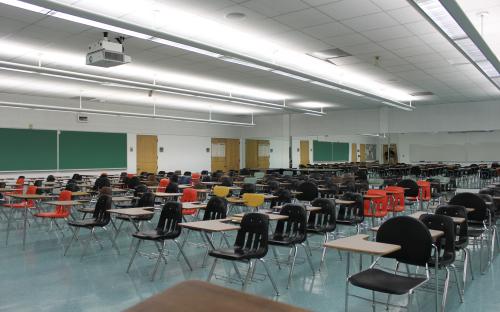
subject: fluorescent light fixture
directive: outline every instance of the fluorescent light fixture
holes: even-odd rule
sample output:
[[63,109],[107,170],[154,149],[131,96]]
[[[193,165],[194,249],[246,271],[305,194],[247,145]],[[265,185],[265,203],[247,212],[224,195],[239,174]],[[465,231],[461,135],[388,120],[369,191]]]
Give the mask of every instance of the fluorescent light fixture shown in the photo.
[[386,101],[383,101],[380,103],[384,104],[397,108],[402,109],[408,111],[412,111],[413,109],[414,108],[409,105],[402,104],[398,104]]
[[298,102],[296,103],[291,103],[295,106],[297,106],[312,109],[316,109],[320,108],[331,107],[336,106],[329,103],[315,102]]
[[143,38],[145,39],[156,42],[162,44],[178,48],[197,53],[216,58],[219,58],[223,56],[220,54],[190,46],[161,38],[151,37],[148,36],[147,38]]
[[272,70],[272,72],[280,75],[292,78],[303,81],[310,81],[310,79],[296,75],[286,72],[279,70]]
[[360,134],[364,136],[381,137],[380,136],[380,134],[376,133],[378,134],[373,134],[367,133],[365,134]]
[[350,90],[344,89],[340,89],[338,90],[344,93],[350,94],[356,96],[362,96],[364,95]]
[[325,115],[320,113],[307,112],[303,114],[306,115],[315,116],[320,117]]
[[249,123],[220,120],[197,118],[174,116],[154,114],[147,114],[126,112],[103,110],[80,108],[56,106],[25,103],[2,101],[0,101],[0,107],[15,108],[30,109],[63,112],[76,112],[103,115],[120,116],[127,117],[144,118],[168,120],[203,123],[249,127],[256,125],[253,122]]
[[218,58],[224,61],[233,63],[262,70],[268,71],[272,70],[270,68],[263,66],[247,61],[231,57],[226,56],[222,56]]
[[428,18],[445,37],[475,65],[485,77],[489,80],[500,90],[500,85],[495,78],[499,75],[500,65],[496,56],[488,46],[459,6],[455,1],[425,0],[408,0],[413,6]]
[[335,90],[339,90],[339,88],[332,85],[331,85],[324,83],[316,81],[311,81],[312,84],[314,84],[324,87],[329,88]]

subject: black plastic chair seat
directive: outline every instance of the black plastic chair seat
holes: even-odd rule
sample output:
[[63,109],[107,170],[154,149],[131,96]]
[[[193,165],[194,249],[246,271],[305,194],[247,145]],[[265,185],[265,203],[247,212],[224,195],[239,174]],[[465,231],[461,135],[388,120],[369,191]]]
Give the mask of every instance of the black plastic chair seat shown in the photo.
[[358,287],[375,291],[389,294],[402,295],[408,293],[409,291],[425,281],[425,278],[419,278],[397,275],[377,269],[368,269],[350,277],[350,282],[354,285]]
[[[131,218],[131,219],[139,221],[148,221],[152,219],[154,215],[148,215],[144,216],[135,216]],[[118,215],[117,214],[116,219],[121,220],[129,221],[130,219],[130,218],[126,216],[122,216]]]
[[314,233],[318,233],[323,234],[327,232],[329,232],[327,227],[323,226],[315,225],[311,225],[309,224],[307,228],[307,232]]
[[482,228],[469,227],[467,232],[467,236],[472,237],[478,237],[482,235],[482,234],[486,231]]
[[307,238],[303,235],[296,235],[292,236],[284,235],[274,235],[274,236],[270,238],[268,242],[270,245],[289,246],[302,243]]
[[213,257],[218,258],[229,260],[233,260],[240,261],[256,258],[260,258],[261,257],[260,253],[250,252],[246,251],[245,249],[237,248],[229,248],[225,249],[220,249],[214,250],[209,252],[209,255]]
[[176,232],[166,232],[155,230],[152,230],[148,231],[143,231],[132,234],[133,237],[145,240],[161,240],[174,239],[178,237],[180,235]]
[[91,228],[97,226],[101,226],[102,224],[102,222],[100,222],[94,219],[85,219],[83,220],[72,220],[68,221],[68,225],[78,227],[84,227]]
[[337,224],[348,225],[355,225],[360,223],[364,221],[360,219],[358,219],[342,220],[337,219],[336,222]]

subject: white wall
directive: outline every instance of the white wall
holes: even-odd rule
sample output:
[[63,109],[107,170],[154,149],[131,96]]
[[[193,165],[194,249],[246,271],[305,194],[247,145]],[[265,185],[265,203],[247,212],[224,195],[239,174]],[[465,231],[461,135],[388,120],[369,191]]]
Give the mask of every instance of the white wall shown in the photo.
[[158,152],[158,170],[173,171],[177,170],[186,171],[199,172],[202,170],[210,170],[211,164],[211,152],[206,151],[207,148],[211,149],[211,137],[192,136],[172,135],[158,135],[158,148],[163,147],[165,152]]

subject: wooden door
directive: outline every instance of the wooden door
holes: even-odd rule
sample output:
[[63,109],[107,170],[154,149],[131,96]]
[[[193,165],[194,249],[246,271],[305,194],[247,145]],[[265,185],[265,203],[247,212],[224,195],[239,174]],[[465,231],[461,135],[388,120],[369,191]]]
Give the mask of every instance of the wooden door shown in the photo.
[[352,143],[351,146],[351,160],[352,162],[356,162],[358,161],[357,156],[357,145],[356,143]]
[[158,169],[158,146],[157,148],[158,142],[157,136],[151,135],[137,135],[137,149],[137,171],[138,173],[142,172],[157,173]]
[[307,140],[301,140],[300,143],[300,164],[302,165],[306,165],[310,163],[309,154],[309,141]]
[[360,162],[366,162],[366,144],[360,144]]
[[226,172],[230,170],[239,170],[240,164],[240,140],[238,139],[212,138],[212,158],[211,165],[212,171],[222,170],[222,171]]
[[269,140],[261,140],[247,139],[245,142],[245,167],[253,169],[265,169],[269,168],[270,160],[270,144]]

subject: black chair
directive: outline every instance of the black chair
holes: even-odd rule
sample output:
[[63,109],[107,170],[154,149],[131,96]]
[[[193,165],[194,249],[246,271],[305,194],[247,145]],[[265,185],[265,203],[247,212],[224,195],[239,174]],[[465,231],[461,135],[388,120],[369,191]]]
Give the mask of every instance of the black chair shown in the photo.
[[467,248],[469,240],[467,235],[468,231],[467,216],[467,212],[465,206],[451,205],[443,205],[436,208],[435,214],[441,215],[445,215],[451,217],[456,217],[465,219],[465,221],[457,225],[455,231],[456,235],[455,246],[455,250],[462,252],[463,263],[462,284],[462,293],[464,293],[467,279],[467,271],[469,270],[473,281],[474,277],[472,267],[472,259],[471,254],[468,248]]
[[221,176],[220,183],[221,181],[221,186],[225,186],[230,187],[233,185],[233,181],[231,177],[227,176],[223,176],[222,178]]
[[[428,228],[420,221],[414,218],[407,216],[398,216],[387,220],[382,224],[377,232],[376,239],[377,242],[399,245],[402,249],[382,257],[394,259],[399,263],[418,266],[425,267],[426,275],[418,275],[398,274],[398,267],[393,271],[383,270],[382,267],[378,268],[378,263],[382,256],[376,259],[368,269],[352,275],[347,278],[346,284],[345,303],[346,311],[348,310],[349,284],[362,288],[391,295],[408,295],[408,303],[406,308],[410,307],[413,294],[415,290],[429,281],[429,269],[428,262],[432,255],[433,243],[431,235]],[[396,306],[386,302],[376,301],[374,296],[370,299],[358,296],[357,297],[372,302],[373,307],[377,303],[387,306]]]
[[244,183],[240,191],[240,195],[242,195],[246,193],[256,193],[256,185],[252,183]]
[[178,184],[176,182],[172,182],[172,180],[166,188],[165,192],[168,193],[178,193],[179,191]]
[[46,182],[55,182],[56,180],[54,175],[48,175],[46,179]]
[[[295,204],[285,204],[280,211],[280,215],[289,216],[286,220],[278,220],[274,233],[269,237],[269,245],[288,247],[293,250],[292,262],[290,264],[290,269],[288,279],[287,288],[289,288],[296,260],[298,249],[297,245],[301,245],[304,249],[306,257],[314,276],[314,268],[310,256],[309,251],[304,243],[307,238],[307,213],[305,208],[303,205]],[[273,249],[278,266],[280,269],[280,261],[275,250]]]
[[407,205],[411,206],[418,201],[419,191],[419,187],[415,180],[408,179],[403,179],[397,183],[397,186],[405,188],[404,193],[405,199],[406,197],[405,205]]
[[487,226],[490,232],[490,262],[492,262],[495,254],[495,241],[498,248],[500,248],[498,234],[496,224],[497,222],[496,205],[492,195],[480,193],[476,195],[481,198],[485,203],[487,207],[488,211],[488,217]]
[[181,246],[177,240],[181,233],[181,228],[178,224],[182,222],[182,204],[178,202],[167,201],[163,207],[159,219],[158,224],[155,230],[144,231],[140,231],[133,234],[133,237],[137,238],[138,240],[128,266],[127,269],[127,273],[128,273],[142,241],[153,241],[158,250],[158,254],[155,267],[152,273],[151,279],[153,282],[157,270],[161,261],[167,262],[164,252],[166,246],[166,242],[170,240],[174,241],[187,264],[190,270],[192,271],[191,265],[188,259],[184,253]]
[[[323,243],[327,242],[331,233],[332,235],[336,228],[336,212],[335,203],[334,199],[318,198],[311,202],[312,207],[321,207],[321,210],[317,211],[311,211],[308,218],[307,225],[307,232],[311,234],[319,235],[323,235],[324,239]],[[322,255],[320,265],[320,271],[325,259],[326,251],[326,247],[323,247]]]
[[360,230],[360,226],[364,221],[364,216],[363,197],[361,194],[348,192],[341,196],[342,200],[356,201],[352,204],[340,204],[339,207],[336,222],[338,224],[356,227],[356,233],[359,234]]
[[[111,183],[109,179],[106,175],[102,175],[98,178],[97,178],[94,184],[93,189],[94,191],[98,191],[103,187],[111,187]],[[136,185],[140,184],[140,180],[139,183]],[[132,187],[133,188],[136,186]],[[69,184],[69,181],[68,182]]]
[[284,205],[292,202],[292,196],[291,192],[287,189],[278,189],[277,191],[272,194],[278,197],[276,198],[271,200],[271,204],[270,208],[272,208],[276,206],[282,206]]
[[270,193],[276,192],[280,187],[279,182],[274,180],[272,180],[267,182],[267,189],[269,192]]
[[[68,221],[68,225],[76,228],[73,235],[64,252],[65,256],[72,243],[76,239],[78,239],[78,234],[81,228],[84,228],[90,230],[90,237],[82,250],[81,259],[83,259],[84,255],[90,244],[91,240],[96,240],[100,245],[100,242],[97,237],[95,231],[96,228],[101,228],[107,232],[106,226],[108,225],[111,220],[108,210],[111,209],[112,201],[112,197],[109,195],[101,195],[97,200],[93,213],[92,218],[80,220],[72,220]],[[113,237],[109,234],[110,239],[114,248],[115,248],[119,254],[119,250],[114,241]]]
[[306,182],[301,183],[296,190],[303,193],[296,195],[297,200],[306,202],[310,202],[318,198],[318,187],[314,183],[306,181]]
[[[419,219],[431,230],[435,230],[442,231],[444,234],[437,239],[434,244],[437,248],[433,257],[429,259],[428,264],[431,267],[436,267],[436,263],[435,258],[438,257],[437,262],[437,269],[444,269],[446,272],[444,283],[441,307],[441,311],[445,311],[448,290],[450,269],[451,268],[453,272],[455,281],[461,302],[463,302],[462,294],[463,294],[454,263],[456,254],[455,253],[455,225],[453,220],[450,216],[435,214],[423,214]],[[437,296],[438,289],[435,289]]]
[[260,261],[263,265],[277,295],[279,295],[278,289],[264,258],[267,254],[268,250],[268,241],[269,219],[267,215],[259,213],[248,213],[243,216],[236,238],[233,248],[221,249],[216,249],[209,252],[209,255],[215,258],[214,262],[210,270],[207,280],[209,283],[212,277],[218,260],[220,259],[234,261],[239,261],[248,263],[248,270],[242,285],[242,290],[245,290],[253,274],[256,261]]
[[472,238],[475,245],[477,245],[477,239],[479,239],[480,254],[480,272],[483,273],[483,251],[484,239],[487,239],[487,235],[489,219],[489,210],[485,202],[477,194],[469,193],[459,193],[452,198],[449,202],[450,205],[459,205],[467,208],[471,208],[475,209],[467,214],[468,230],[468,237]]
[[[205,209],[204,210],[203,221],[225,219],[227,215],[227,208],[228,204],[226,199],[218,196],[213,196],[209,200]],[[208,254],[210,245],[206,243],[206,251],[203,262],[202,267],[206,266],[206,261]],[[184,247],[184,245],[187,241],[190,230],[186,236],[183,242],[182,247]],[[212,242],[214,241],[214,234],[213,232],[209,235]],[[221,234],[226,241],[227,238],[226,233],[222,232]],[[204,240],[203,234],[202,236],[202,240]]]

